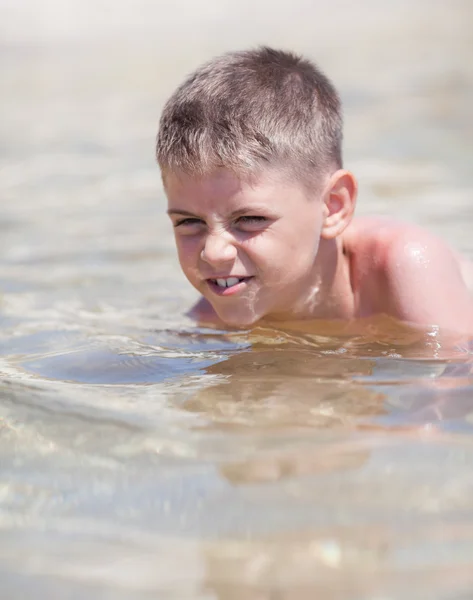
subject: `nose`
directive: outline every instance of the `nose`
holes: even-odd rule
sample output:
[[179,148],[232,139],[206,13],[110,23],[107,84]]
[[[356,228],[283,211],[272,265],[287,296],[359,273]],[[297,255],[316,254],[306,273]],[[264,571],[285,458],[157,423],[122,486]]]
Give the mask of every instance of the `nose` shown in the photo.
[[232,262],[237,257],[237,250],[231,239],[226,234],[226,232],[217,233],[210,233],[206,238],[204,246],[201,253],[201,256],[203,260],[210,264],[216,265],[222,263]]

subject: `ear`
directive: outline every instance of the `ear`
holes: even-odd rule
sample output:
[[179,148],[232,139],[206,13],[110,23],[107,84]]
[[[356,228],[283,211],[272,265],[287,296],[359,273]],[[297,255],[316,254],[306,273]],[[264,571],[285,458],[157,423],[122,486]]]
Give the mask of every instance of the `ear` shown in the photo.
[[351,221],[355,209],[357,194],[357,183],[353,174],[345,170],[338,170],[331,176],[323,194],[324,208],[324,220],[321,233],[321,237],[327,239],[333,239],[341,234]]

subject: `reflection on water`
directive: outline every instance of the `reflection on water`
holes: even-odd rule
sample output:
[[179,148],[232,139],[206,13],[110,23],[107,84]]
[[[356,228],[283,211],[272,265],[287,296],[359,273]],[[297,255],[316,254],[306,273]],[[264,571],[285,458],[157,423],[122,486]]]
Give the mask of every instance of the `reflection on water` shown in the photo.
[[119,2],[39,4],[23,1],[0,8],[2,113],[0,123],[0,572],[2,599],[193,599],[454,600],[473,596],[473,360],[469,348],[445,349],[434,330],[418,333],[385,319],[369,320],[355,327],[331,323],[270,325],[239,333],[199,328],[182,316],[194,298],[179,272],[152,152],[160,106],[172,87],[200,60],[226,48],[268,42],[307,51],[331,73],[346,100],[347,163],[361,179],[360,211],[387,213],[426,224],[472,256],[473,252],[469,223],[473,192],[471,138],[473,91],[471,5],[463,0],[336,3],[299,0],[287,5],[261,0],[257,8],[247,2],[171,3],[163,20],[161,4]]
[[373,344],[371,338],[324,336],[268,328],[236,333],[183,327],[179,330],[136,328],[121,336],[96,335],[88,342],[79,335],[16,336],[13,353],[5,357],[1,396],[2,413],[1,560],[5,583],[16,593],[40,589],[43,597],[61,597],[75,589],[100,598],[145,597],[153,592],[176,598],[290,598],[335,598],[422,597],[449,598],[472,586],[473,534],[468,526],[473,511],[472,374],[469,354],[450,350],[450,359],[404,358],[401,353],[414,342],[396,335],[391,343]]

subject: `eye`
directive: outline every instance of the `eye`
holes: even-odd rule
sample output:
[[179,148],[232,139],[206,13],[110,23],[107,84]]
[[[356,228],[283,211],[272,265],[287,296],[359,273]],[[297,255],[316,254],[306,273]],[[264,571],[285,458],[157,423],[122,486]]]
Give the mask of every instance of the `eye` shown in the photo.
[[251,215],[246,215],[238,218],[237,220],[237,224],[245,229],[254,230],[259,229],[265,226],[269,223],[269,219],[263,216]]
[[187,218],[180,219],[175,222],[174,225],[175,228],[180,227],[185,227],[199,225],[204,223],[201,219],[190,217],[185,217]]
[[193,236],[200,235],[206,222],[201,219],[194,217],[183,217],[185,218],[180,218],[173,222],[174,230],[175,228],[176,235],[183,236]]

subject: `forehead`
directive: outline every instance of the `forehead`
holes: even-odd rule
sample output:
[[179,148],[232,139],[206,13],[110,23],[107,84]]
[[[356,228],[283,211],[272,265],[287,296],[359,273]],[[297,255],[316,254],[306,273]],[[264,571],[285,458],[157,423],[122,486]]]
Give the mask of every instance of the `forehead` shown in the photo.
[[164,186],[169,199],[177,196],[183,198],[190,194],[195,197],[196,195],[211,196],[233,196],[242,193],[248,184],[245,179],[240,177],[228,170],[220,169],[211,173],[202,175],[195,175],[183,173],[173,173],[167,174],[164,178]]
[[201,176],[173,173],[167,173],[163,179],[169,206],[182,205],[197,205],[201,207],[225,204],[229,206],[238,205],[241,201],[258,203],[265,202],[277,203],[279,199],[287,198],[289,194],[293,200],[295,195],[305,195],[305,188],[286,174],[272,170],[263,170],[254,175],[240,176],[227,169],[219,169],[211,173]]

